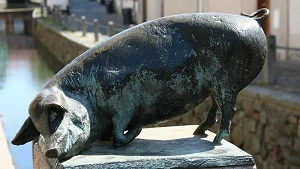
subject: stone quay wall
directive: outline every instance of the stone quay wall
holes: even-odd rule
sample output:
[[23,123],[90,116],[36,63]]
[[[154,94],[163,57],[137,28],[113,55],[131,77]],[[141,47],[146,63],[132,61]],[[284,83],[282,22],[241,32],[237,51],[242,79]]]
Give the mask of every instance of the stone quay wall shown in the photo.
[[62,28],[53,24],[46,20],[40,19],[34,20],[33,33],[36,47],[40,55],[48,60],[53,64],[59,64],[60,69],[67,64],[75,58],[93,46],[91,46],[80,41],[64,32]]
[[[277,91],[273,89],[254,86],[249,86],[239,93],[236,106],[237,112],[232,121],[231,134],[226,139],[239,147],[254,156],[258,169],[300,169],[300,94],[295,93],[283,92]],[[82,53],[90,47],[82,43],[77,39],[65,34],[61,30],[46,22],[41,20],[36,20],[34,27],[34,34],[37,44],[37,48],[41,55],[45,56],[51,63],[55,59],[63,66]],[[166,122],[150,126],[172,126],[179,125],[198,124],[205,119],[205,112],[207,112],[210,106],[210,99],[208,99],[191,111],[183,115]],[[220,124],[216,123],[210,131],[217,132]]]

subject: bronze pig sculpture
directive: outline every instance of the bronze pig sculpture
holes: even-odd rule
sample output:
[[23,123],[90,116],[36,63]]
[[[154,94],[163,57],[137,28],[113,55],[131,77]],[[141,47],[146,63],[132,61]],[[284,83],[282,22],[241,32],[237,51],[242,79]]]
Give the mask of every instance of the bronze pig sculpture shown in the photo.
[[218,107],[222,113],[221,126],[213,142],[219,144],[224,136],[229,134],[231,121],[235,113],[235,105],[237,94],[254,80],[263,67],[267,49],[266,37],[260,25],[269,13],[268,9],[261,9],[250,15],[244,14],[238,15],[211,13],[184,14],[166,17],[144,23],[124,31],[110,38],[85,52],[68,64],[51,79],[47,83],[29,106],[29,116],[11,143],[21,145],[39,137],[45,139],[45,155],[50,158],[66,159],[76,155],[86,147],[98,139],[114,139],[114,146],[119,147],[128,144],[141,132],[142,126],[167,120],[185,113],[197,106],[208,97],[211,96],[212,104],[205,121],[200,124],[194,134],[202,134],[216,122]]

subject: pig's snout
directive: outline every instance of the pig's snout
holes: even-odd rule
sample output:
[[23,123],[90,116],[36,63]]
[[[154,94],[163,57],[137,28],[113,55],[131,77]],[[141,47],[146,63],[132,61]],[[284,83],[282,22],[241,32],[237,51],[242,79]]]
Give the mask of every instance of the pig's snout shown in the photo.
[[61,154],[59,150],[55,148],[51,148],[49,149],[45,152],[45,156],[49,158],[58,158],[60,154]]

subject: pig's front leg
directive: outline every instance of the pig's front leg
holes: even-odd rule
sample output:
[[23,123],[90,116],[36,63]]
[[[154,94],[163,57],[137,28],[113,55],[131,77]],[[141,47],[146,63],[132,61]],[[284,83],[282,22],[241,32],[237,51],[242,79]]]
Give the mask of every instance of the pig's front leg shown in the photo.
[[140,124],[138,124],[129,128],[125,134],[124,133],[126,130],[131,118],[130,116],[126,116],[118,114],[114,117],[113,118],[113,129],[114,145],[117,147],[121,147],[129,143],[135,139],[140,133],[142,129],[142,125]]

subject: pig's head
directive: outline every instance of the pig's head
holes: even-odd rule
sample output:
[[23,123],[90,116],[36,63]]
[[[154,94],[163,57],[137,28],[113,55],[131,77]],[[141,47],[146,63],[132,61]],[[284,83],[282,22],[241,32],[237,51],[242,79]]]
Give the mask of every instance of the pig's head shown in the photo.
[[[98,130],[98,125],[97,121],[92,113],[93,112],[85,99],[75,99],[67,96],[59,88],[54,88],[50,89],[43,89],[41,93],[36,96],[29,106],[29,116],[15,137],[12,141],[12,144],[21,145],[33,140],[41,135],[44,141],[45,156],[49,158],[56,158],[60,160],[72,157],[77,154],[98,137],[96,133],[92,134],[91,130]],[[93,118],[89,117],[93,116]]]

